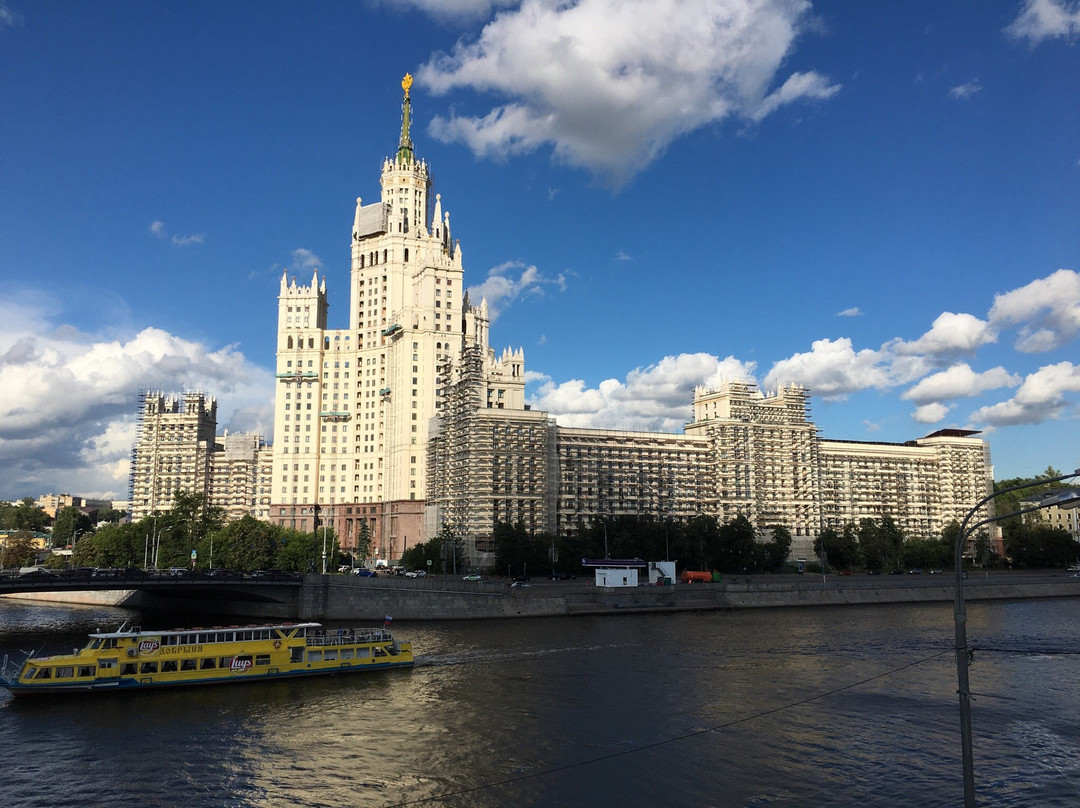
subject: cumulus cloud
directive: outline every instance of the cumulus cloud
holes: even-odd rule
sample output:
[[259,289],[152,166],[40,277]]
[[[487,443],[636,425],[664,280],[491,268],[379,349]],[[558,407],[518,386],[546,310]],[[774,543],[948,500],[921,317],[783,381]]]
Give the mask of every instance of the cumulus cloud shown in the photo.
[[973,397],[989,390],[1018,386],[1022,380],[1019,375],[1011,374],[1000,366],[981,373],[975,372],[967,363],[960,363],[945,370],[926,377],[901,395],[901,399],[910,400],[921,405],[964,397]]
[[1012,37],[1026,40],[1033,46],[1045,40],[1059,37],[1070,38],[1080,35],[1080,3],[1057,0],[1027,0],[1018,17],[1004,30]]
[[743,363],[730,356],[722,360],[705,352],[665,357],[658,363],[631,371],[624,380],[606,379],[594,388],[588,388],[582,380],[572,380],[558,384],[544,378],[530,401],[534,408],[550,412],[562,426],[620,429],[642,431],[680,432],[692,415],[693,391],[698,385],[715,389],[725,380],[754,380],[755,363]]
[[662,153],[673,140],[695,129],[736,116],[756,123],[783,106],[797,101],[828,99],[841,88],[815,72],[797,72],[781,78],[781,68],[807,24],[810,5],[806,0],[525,0],[518,9],[504,11],[486,25],[475,41],[459,41],[451,53],[438,54],[416,71],[419,82],[438,95],[463,87],[506,99],[483,114],[435,116],[428,130],[439,140],[465,143],[476,155],[497,159],[550,146],[557,160],[586,169],[620,185]]
[[1020,325],[1020,333],[1015,345],[1017,350],[1026,353],[1042,352],[1058,348],[1070,341],[1080,332],[1080,273],[1066,269],[1060,269],[1051,275],[1004,294],[996,295],[989,317],[992,324],[1000,326]]
[[[218,398],[221,427],[227,425],[234,406],[243,411],[267,407],[274,391],[271,372],[253,365],[232,346],[214,349],[152,327],[118,337],[83,333],[60,322],[57,312],[34,306],[34,295],[8,294],[0,305],[0,388],[6,392],[0,399],[0,466],[6,470],[0,482],[0,499],[54,490],[126,496],[129,455],[134,437],[138,392],[142,389],[202,389]],[[247,418],[245,424],[265,434],[272,428],[272,421]]]
[[565,291],[566,285],[566,276],[560,273],[554,277],[545,276],[536,266],[514,261],[508,261],[491,269],[483,283],[467,288],[470,299],[475,305],[485,298],[488,305],[489,318],[494,321],[502,311],[520,299],[544,296],[549,288]]
[[912,415],[913,420],[919,423],[927,424],[931,424],[939,422],[946,416],[949,411],[950,407],[940,403],[929,403],[916,408]]
[[841,399],[852,393],[871,388],[884,390],[917,378],[926,372],[928,365],[922,357],[896,357],[886,350],[865,349],[856,351],[849,338],[827,339],[813,341],[810,352],[798,353],[789,358],[776,362],[764,380],[765,388],[772,389],[795,383],[810,387],[813,393],[827,399]]
[[1080,392],[1080,366],[1064,361],[1059,363],[1042,367],[1035,372],[1027,376],[1014,397],[1006,401],[978,409],[970,416],[973,422],[997,426],[1025,424],[1035,424],[1060,417],[1068,410],[1075,407],[1065,394]]
[[898,341],[891,346],[899,355],[929,355],[937,357],[974,353],[979,347],[996,341],[996,334],[987,322],[980,320],[972,315],[963,313],[944,312],[935,319],[929,331],[913,342]]
[[836,316],[841,317],[859,317],[864,315],[858,307],[852,307],[838,312]]

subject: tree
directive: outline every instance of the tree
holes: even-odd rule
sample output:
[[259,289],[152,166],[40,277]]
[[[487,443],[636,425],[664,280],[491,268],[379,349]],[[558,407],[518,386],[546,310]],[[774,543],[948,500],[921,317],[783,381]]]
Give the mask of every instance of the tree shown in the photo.
[[73,545],[76,538],[88,533],[92,528],[91,519],[74,506],[68,506],[59,511],[55,520],[52,531],[52,547],[63,547]]
[[856,526],[852,523],[846,523],[840,531],[833,528],[825,528],[818,535],[814,542],[814,552],[820,559],[824,553],[826,564],[830,564],[834,569],[851,569],[862,565],[862,559],[856,535]]
[[367,558],[370,552],[371,540],[370,528],[367,519],[359,519],[359,525],[356,538],[356,548],[354,552],[356,558],[362,561]]
[[16,505],[6,504],[0,504],[0,528],[38,532],[44,532],[49,523],[50,518],[43,509],[36,507],[32,498],[25,497]]
[[0,552],[0,565],[4,568],[15,568],[31,565],[35,563],[37,555],[33,546],[32,535],[28,530],[19,530],[7,537]]
[[717,539],[711,552],[706,553],[706,569],[714,568],[724,572],[752,572],[758,569],[761,559],[758,555],[755,530],[745,515],[739,515],[733,520],[719,527]]
[[781,570],[789,554],[792,542],[792,535],[786,527],[779,525],[772,525],[768,528],[772,531],[772,539],[763,545],[763,569],[770,571],[777,571]]
[[72,566],[117,567],[141,567],[152,554],[152,550],[149,545],[153,532],[152,518],[148,517],[139,522],[120,525],[112,524],[104,525],[96,532],[80,538],[73,547]]
[[1068,532],[1061,528],[1048,526],[1044,524],[1026,526],[1005,539],[1005,550],[1015,567],[1035,569],[1066,567],[1080,557],[1080,543],[1073,539]]

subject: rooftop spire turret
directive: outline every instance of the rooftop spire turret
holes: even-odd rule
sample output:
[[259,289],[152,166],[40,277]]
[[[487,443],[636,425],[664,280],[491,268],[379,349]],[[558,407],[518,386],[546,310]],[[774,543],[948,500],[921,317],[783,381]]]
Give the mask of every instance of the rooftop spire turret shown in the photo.
[[413,79],[411,74],[407,73],[401,83],[404,94],[402,109],[402,123],[397,158],[399,163],[412,162],[414,158],[412,141],[410,136],[411,112],[410,90]]

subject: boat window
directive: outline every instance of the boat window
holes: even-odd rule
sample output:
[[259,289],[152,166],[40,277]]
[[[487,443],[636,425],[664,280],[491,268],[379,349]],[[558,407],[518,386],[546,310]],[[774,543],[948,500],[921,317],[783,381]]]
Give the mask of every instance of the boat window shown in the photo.
[[308,652],[307,660],[309,663],[314,662],[318,662],[322,660],[322,651],[313,651]]
[[386,651],[383,647],[379,646],[375,646],[373,650],[374,650],[374,655],[376,658],[383,657],[387,655]]
[[220,657],[218,660],[218,667],[225,669],[230,668],[231,666],[232,657]]
[[258,636],[258,639],[262,640],[266,640],[270,639],[270,630],[264,629],[257,632]]
[[197,640],[199,644],[206,644],[212,641],[211,639],[212,635],[207,633],[201,633],[197,635]]
[[298,663],[302,661],[304,648],[300,646],[290,647],[290,663]]
[[140,673],[158,673],[158,662],[143,662],[140,669]]
[[368,647],[357,648],[357,659],[365,659],[371,657],[371,649]]
[[37,678],[40,679],[51,679],[52,675],[51,669],[47,667],[42,667],[39,671]]
[[92,650],[101,647],[101,638],[94,638],[90,643],[88,647]]
[[121,666],[120,675],[134,675],[136,672],[136,663],[125,663]]
[[34,679],[40,669],[32,666],[27,669],[24,675],[23,679],[29,680]]
[[78,674],[79,677],[90,677],[94,676],[94,670],[93,666],[80,666]]
[[255,665],[270,665],[270,654],[261,654],[255,656]]
[[216,668],[216,658],[209,657],[211,658],[205,658],[201,660],[200,667],[201,670],[205,670],[212,669]]
[[117,638],[108,638],[103,641],[103,648],[117,648]]
[[324,658],[327,661],[336,661],[338,657],[338,653],[337,650],[326,650]]
[[194,659],[185,659],[181,661],[181,671],[192,671],[197,669],[197,661]]
[[354,653],[352,648],[346,648],[341,650],[340,658],[343,660],[352,659]]
[[70,666],[65,666],[61,667],[57,667],[55,672],[56,678],[73,678],[74,674],[74,668]]
[[115,658],[104,658],[99,660],[98,665],[99,669],[105,670],[106,669],[111,669],[116,667],[118,660]]
[[253,640],[253,631],[247,631],[239,632],[241,641],[249,641]]
[[178,669],[178,664],[176,660],[169,660],[161,662],[161,672],[176,672]]

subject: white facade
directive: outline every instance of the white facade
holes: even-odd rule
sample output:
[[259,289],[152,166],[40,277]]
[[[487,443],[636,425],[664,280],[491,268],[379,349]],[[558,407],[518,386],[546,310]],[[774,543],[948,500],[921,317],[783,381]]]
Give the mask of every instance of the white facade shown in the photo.
[[488,322],[486,302],[472,307],[464,291],[461,247],[451,238],[449,217],[438,194],[432,196],[432,178],[427,164],[415,157],[410,136],[410,77],[406,77],[401,133],[396,154],[382,163],[380,199],[366,206],[358,197],[353,217],[348,322],[340,329],[327,328],[327,281],[316,272],[307,286],[283,275],[280,288],[277,341],[277,375],[270,521],[310,531],[316,504],[335,527],[344,548],[354,547],[361,520],[368,522],[373,555],[385,560],[398,558],[405,549],[427,539],[422,518],[427,467],[428,423],[442,406],[441,370],[470,346],[488,356]]

